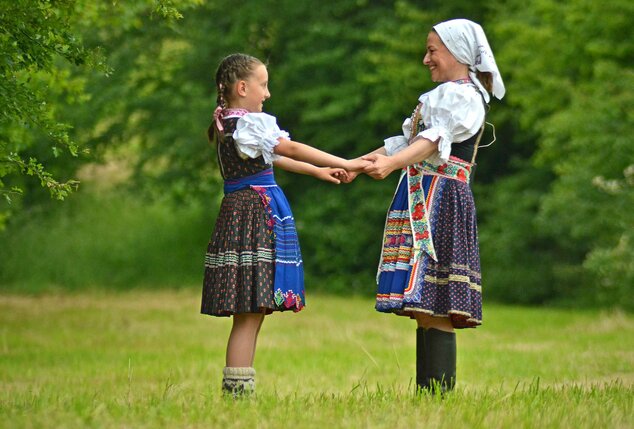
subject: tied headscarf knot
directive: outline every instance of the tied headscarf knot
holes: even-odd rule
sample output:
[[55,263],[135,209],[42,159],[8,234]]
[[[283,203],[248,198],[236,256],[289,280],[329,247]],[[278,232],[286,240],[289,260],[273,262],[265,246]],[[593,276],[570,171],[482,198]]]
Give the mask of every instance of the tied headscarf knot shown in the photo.
[[217,129],[219,132],[223,132],[224,130],[222,123],[222,114],[223,108],[219,105],[214,111],[213,116]]
[[499,99],[503,97],[505,93],[505,87],[492,51],[483,29],[479,24],[466,19],[454,19],[437,24],[433,27],[436,32],[452,55],[460,62],[469,66],[470,71],[469,76],[482,93],[486,101],[489,102],[490,97],[482,84],[477,77],[475,71],[488,72],[492,74],[492,95]]

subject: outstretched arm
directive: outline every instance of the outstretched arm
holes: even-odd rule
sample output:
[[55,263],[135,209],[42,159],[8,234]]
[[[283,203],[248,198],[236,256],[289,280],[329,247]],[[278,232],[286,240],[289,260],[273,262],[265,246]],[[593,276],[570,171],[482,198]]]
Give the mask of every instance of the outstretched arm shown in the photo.
[[345,170],[340,168],[322,167],[318,167],[314,165],[282,156],[274,162],[275,167],[281,168],[287,171],[295,173],[310,175],[318,179],[338,184],[348,176]]
[[359,158],[350,161],[330,154],[303,143],[297,142],[282,138],[278,138],[278,144],[274,147],[274,152],[279,155],[301,161],[320,166],[338,167],[350,171],[356,171],[362,169],[370,163]]
[[382,179],[386,177],[393,171],[422,161],[430,156],[437,151],[437,143],[424,138],[419,138],[406,148],[391,156],[387,156],[376,151],[361,158],[373,163],[363,169],[365,173],[376,179]]
[[387,155],[387,153],[385,147],[386,146],[382,146],[367,154],[366,156],[369,155],[378,154],[383,155]]

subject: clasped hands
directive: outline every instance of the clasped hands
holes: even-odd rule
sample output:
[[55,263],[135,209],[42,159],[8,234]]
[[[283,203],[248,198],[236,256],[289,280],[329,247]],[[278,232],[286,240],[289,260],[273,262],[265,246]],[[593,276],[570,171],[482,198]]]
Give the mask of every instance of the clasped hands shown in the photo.
[[386,177],[397,168],[394,163],[391,157],[378,153],[371,153],[358,158],[349,160],[348,161],[345,169],[342,168],[332,169],[332,176],[344,183],[350,183],[360,174],[364,173],[375,179],[380,180]]

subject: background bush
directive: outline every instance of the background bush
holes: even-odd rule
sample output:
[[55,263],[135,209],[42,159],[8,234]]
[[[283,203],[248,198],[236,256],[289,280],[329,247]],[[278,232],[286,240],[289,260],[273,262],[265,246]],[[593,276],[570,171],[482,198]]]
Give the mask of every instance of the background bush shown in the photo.
[[[488,120],[496,125],[497,143],[479,152],[474,191],[479,212],[484,288],[487,299],[526,304],[593,305],[633,308],[634,195],[634,115],[631,23],[634,19],[634,3],[624,0],[603,4],[590,0],[524,2],[512,0],[437,2],[341,0],[316,9],[311,3],[286,0],[200,1],[61,2],[55,4],[34,0],[11,2],[13,13],[1,12],[0,48],[5,58],[0,94],[5,101],[0,119],[0,192],[12,201],[0,207],[1,242],[0,287],[38,288],[50,283],[61,287],[129,287],[139,284],[177,285],[200,281],[203,251],[221,194],[221,179],[205,135],[215,98],[212,76],[221,57],[238,50],[258,56],[268,63],[272,97],[264,106],[294,138],[342,156],[358,156],[380,146],[383,138],[400,133],[401,120],[412,113],[418,94],[434,86],[422,64],[426,34],[434,22],[464,16],[484,24],[508,89],[503,102],[493,101]],[[350,186],[334,187],[279,171],[278,179],[291,201],[298,223],[309,287],[335,292],[371,294],[386,210],[396,183],[396,176],[379,183],[362,176]],[[114,180],[109,176],[82,177],[87,167],[116,164],[127,174]],[[49,201],[49,191],[62,198],[74,189],[76,177],[83,181],[78,200],[61,208]],[[34,97],[16,97],[6,82],[12,82]],[[105,184],[112,194],[89,195]],[[45,36],[48,44],[31,45]],[[494,138],[489,128],[484,142]],[[20,58],[41,58],[29,63]]]

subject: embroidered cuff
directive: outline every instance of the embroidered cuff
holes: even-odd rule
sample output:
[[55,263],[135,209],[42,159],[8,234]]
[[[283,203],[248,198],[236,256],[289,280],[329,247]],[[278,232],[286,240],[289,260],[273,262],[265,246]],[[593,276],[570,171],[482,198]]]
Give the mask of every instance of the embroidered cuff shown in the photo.
[[441,164],[447,162],[451,153],[451,141],[448,137],[448,133],[444,128],[438,127],[432,127],[425,130],[418,134],[418,135],[431,141],[438,141],[438,152],[434,156],[430,157],[429,161],[435,164]]
[[404,136],[394,136],[384,140],[386,153],[389,157],[395,154],[408,147],[408,139]]

